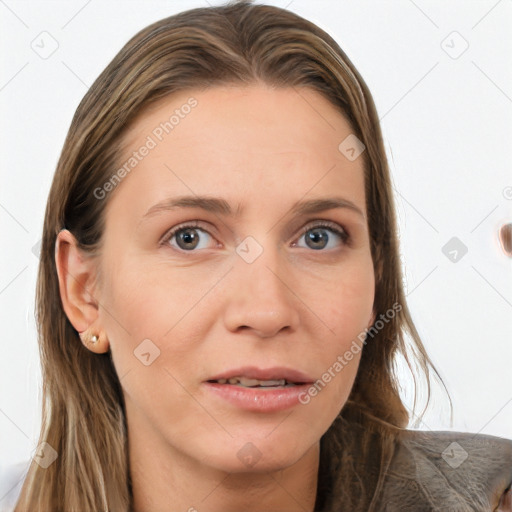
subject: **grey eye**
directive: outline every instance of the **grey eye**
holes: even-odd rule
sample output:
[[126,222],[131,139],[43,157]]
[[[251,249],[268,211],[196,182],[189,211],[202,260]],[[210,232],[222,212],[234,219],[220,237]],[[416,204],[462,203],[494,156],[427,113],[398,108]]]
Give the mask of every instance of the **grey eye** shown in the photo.
[[207,232],[199,228],[193,227],[183,227],[175,231],[175,232],[169,240],[169,243],[173,246],[186,251],[191,251],[197,249],[203,249],[209,247],[211,244],[213,239]]
[[321,227],[314,227],[305,231],[303,235],[299,239],[297,245],[299,247],[304,247],[315,250],[332,249],[343,243],[343,239],[342,236],[331,228]]

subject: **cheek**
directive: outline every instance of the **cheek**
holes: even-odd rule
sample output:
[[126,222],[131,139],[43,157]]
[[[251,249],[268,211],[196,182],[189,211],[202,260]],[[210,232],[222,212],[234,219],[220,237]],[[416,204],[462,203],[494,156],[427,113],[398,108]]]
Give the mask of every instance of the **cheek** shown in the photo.
[[121,260],[110,266],[111,270],[105,289],[105,305],[112,310],[112,315],[133,338],[152,337],[163,340],[169,336],[175,328],[187,320],[189,315],[208,293],[218,279],[218,272],[199,271],[188,268],[171,268],[170,263],[160,260],[152,261],[141,257]]
[[[132,390],[127,379],[124,384],[130,394],[142,395],[148,391],[155,393],[154,386],[171,390],[175,398],[181,396],[182,391],[171,375],[176,377],[180,382],[189,377],[189,370],[192,366],[198,370],[198,357],[202,349],[202,344],[213,324],[220,315],[218,301],[212,300],[213,291],[222,271],[192,270],[188,268],[171,268],[168,262],[126,257],[108,265],[111,270],[105,284],[105,293],[102,299],[104,324],[110,343],[114,364],[119,375],[137,375],[137,389]],[[149,352],[150,366],[146,367],[140,357]]]
[[375,284],[373,266],[370,258],[365,258],[348,265],[343,266],[338,270],[323,280],[321,290],[318,286],[310,287],[318,292],[309,294],[311,303],[315,305],[325,323],[334,331],[335,337],[345,340],[349,337],[356,336],[361,330],[366,328],[371,320],[375,291]]
[[[151,262],[127,258],[108,263],[109,277],[105,280],[102,300],[103,320],[112,351],[112,356],[118,375],[122,377],[124,391],[138,404],[168,402],[174,410],[182,410],[189,401],[189,397],[179,385],[197,357],[197,351],[208,325],[208,318],[203,314],[200,322],[193,321],[196,310],[201,310],[202,300],[211,285],[212,278],[186,279],[187,269],[171,272],[169,266],[158,262]],[[169,401],[168,396],[174,397]]]
[[322,338],[321,386],[325,385],[326,390],[321,392],[323,405],[326,409],[337,412],[344,405],[352,387],[358,368],[364,346],[365,332],[370,323],[373,309],[375,283],[372,261],[370,255],[352,260],[349,264],[343,266],[324,283],[323,292],[318,294],[316,299],[311,296],[324,323],[330,328]]

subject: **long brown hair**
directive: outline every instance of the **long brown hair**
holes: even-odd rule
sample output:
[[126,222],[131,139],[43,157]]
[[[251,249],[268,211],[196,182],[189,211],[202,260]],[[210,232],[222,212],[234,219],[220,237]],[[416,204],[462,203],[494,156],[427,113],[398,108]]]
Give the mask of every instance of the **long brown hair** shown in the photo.
[[393,451],[393,440],[409,423],[409,414],[400,397],[394,365],[395,356],[401,353],[417,375],[425,378],[429,401],[431,376],[438,376],[416,331],[405,300],[399,256],[394,202],[388,167],[375,105],[365,82],[339,45],[318,26],[284,9],[242,1],[227,5],[189,10],[154,23],[136,34],[119,52],[86,93],[73,118],[54,177],[45,214],[36,299],[43,384],[42,427],[38,443],[47,443],[59,454],[47,469],[32,461],[15,512],[40,512],[129,511],[132,503],[123,394],[110,354],[95,354],[85,348],[65,314],[60,299],[54,253],[57,234],[63,227],[73,232],[82,250],[100,255],[105,211],[109,197],[99,201],[93,192],[111,178],[120,163],[120,144],[132,121],[149,105],[175,92],[192,88],[208,88],[223,84],[242,85],[261,82],[277,88],[309,88],[321,94],[347,118],[354,133],[365,146],[364,157],[366,202],[371,249],[376,279],[374,308],[378,320],[396,304],[393,315],[367,335],[360,366],[349,400],[322,439],[316,510],[372,510]]

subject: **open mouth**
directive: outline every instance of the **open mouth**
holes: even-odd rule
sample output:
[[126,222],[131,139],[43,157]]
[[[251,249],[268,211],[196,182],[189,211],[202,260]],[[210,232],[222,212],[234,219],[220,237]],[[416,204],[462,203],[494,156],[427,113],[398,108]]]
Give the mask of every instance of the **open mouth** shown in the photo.
[[276,388],[291,387],[306,384],[302,382],[292,382],[285,379],[271,380],[262,380],[254,379],[243,377],[233,377],[228,379],[224,378],[219,379],[215,380],[209,380],[208,383],[221,384],[228,384],[248,388]]
[[306,387],[312,384],[313,380],[307,373],[292,368],[280,367],[270,367],[264,368],[253,366],[248,366],[231,369],[205,379],[205,393],[210,393],[233,406],[241,410],[260,413],[272,413],[285,410],[300,404],[300,397]]

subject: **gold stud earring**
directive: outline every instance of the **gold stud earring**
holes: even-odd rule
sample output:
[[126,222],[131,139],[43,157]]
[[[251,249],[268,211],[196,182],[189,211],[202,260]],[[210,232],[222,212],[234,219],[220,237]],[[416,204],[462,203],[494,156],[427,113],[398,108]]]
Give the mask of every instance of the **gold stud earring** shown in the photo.
[[89,336],[87,332],[83,332],[78,334],[82,342],[88,345],[90,344],[91,345],[95,346],[99,343],[100,339],[99,335],[94,334]]

